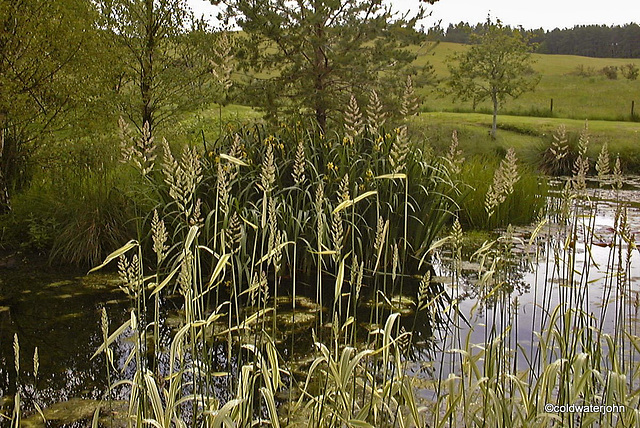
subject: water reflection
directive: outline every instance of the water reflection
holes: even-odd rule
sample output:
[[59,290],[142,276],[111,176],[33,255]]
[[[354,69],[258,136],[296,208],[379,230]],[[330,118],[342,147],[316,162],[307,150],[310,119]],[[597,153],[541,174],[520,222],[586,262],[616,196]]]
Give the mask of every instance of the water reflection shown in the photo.
[[[511,248],[497,252],[494,257],[501,257],[500,266],[491,265],[495,261],[489,257],[481,262],[477,258],[463,265],[459,282],[450,280],[455,276],[454,262],[446,252],[434,263],[439,279],[443,279],[452,298],[458,300],[459,316],[456,329],[435,332],[441,349],[464,349],[467,338],[470,344],[485,347],[490,341],[500,338],[511,353],[517,370],[525,370],[540,357],[539,341],[536,336],[548,323],[553,309],[562,303],[565,307],[585,311],[588,330],[598,335],[619,333],[622,322],[627,333],[637,334],[640,303],[640,265],[636,243],[640,238],[640,193],[637,188],[615,191],[593,188],[588,191],[589,200],[576,200],[571,208],[578,211],[574,221],[562,224],[554,217],[540,229],[534,243],[528,240],[537,225],[514,229]],[[440,371],[446,374],[459,371],[454,357],[436,359]],[[492,282],[483,277],[493,268],[499,278]],[[559,201],[552,198],[549,204],[559,206]],[[622,236],[623,226],[629,238]],[[503,236],[508,235],[505,231],[497,231]]]
[[[0,391],[0,397],[14,395],[19,384],[25,414],[34,413],[33,402],[44,408],[63,402],[81,399],[88,405],[103,398],[108,388],[104,355],[90,359],[103,340],[100,328],[101,309],[106,306],[111,333],[129,319],[130,302],[119,288],[117,276],[91,274],[74,276],[28,272],[3,272],[0,284]],[[277,303],[276,332],[271,331],[272,322],[271,313],[265,317],[264,328],[275,340],[278,351],[296,377],[304,380],[311,361],[309,357],[313,349],[312,329],[320,337],[329,338],[332,333],[331,306],[322,308],[316,302],[315,278],[298,279],[298,294],[294,311],[290,285],[283,281]],[[385,281],[366,278],[357,310],[343,316],[354,315],[357,339],[365,343],[373,337],[370,333],[381,326],[371,322],[376,319],[384,320],[391,312],[402,312],[402,327],[414,333],[414,352],[409,354],[419,358],[430,348],[433,322],[438,320],[424,312],[414,313],[419,280],[414,278],[403,279],[404,297],[399,294],[398,281],[383,297],[379,291],[385,288]],[[225,317],[209,331],[207,370],[213,373],[227,372],[230,376],[217,376],[212,379],[210,393],[224,403],[235,388],[229,387],[238,379],[240,367],[251,358],[241,347],[241,343],[253,343],[253,338],[241,337],[235,331],[232,337],[232,350],[227,349],[226,337],[219,333],[229,327]],[[172,338],[183,325],[182,297],[164,299],[162,306],[158,361],[153,361],[154,349],[148,354],[149,366],[161,378],[169,374],[169,350]],[[135,344],[128,328],[112,346],[116,371],[111,370],[111,382],[133,378],[135,364],[126,364]],[[20,379],[16,378],[13,360],[13,335],[18,334],[20,345]],[[110,398],[116,400],[128,400],[128,389],[122,386],[111,393]],[[39,351],[39,372],[36,380],[33,375],[33,354],[36,347]],[[323,300],[331,305],[334,278],[325,278],[326,283],[331,283]],[[345,311],[353,295],[344,292],[342,307]],[[242,309],[241,317],[252,315],[249,307]],[[320,314],[324,315],[323,325],[319,322]],[[187,352],[185,359],[188,365],[190,357]],[[435,296],[443,288],[432,291]],[[228,298],[221,293],[220,300]]]
[[[0,283],[0,305],[4,308],[0,313],[0,396],[14,395],[17,383],[21,385],[27,412],[35,399],[43,407],[59,401],[67,400],[73,397],[100,398],[105,388],[103,368],[97,361],[90,361],[91,356],[102,340],[99,330],[100,309],[106,303],[114,320],[121,321],[126,314],[127,302],[121,298],[112,278],[108,276],[89,278],[80,277],[69,279],[68,275],[48,274],[36,271],[26,272],[9,271],[3,273]],[[14,366],[13,336],[18,335],[20,348],[20,378],[17,382]],[[39,354],[39,366],[38,377],[34,380],[33,357],[36,346]]]

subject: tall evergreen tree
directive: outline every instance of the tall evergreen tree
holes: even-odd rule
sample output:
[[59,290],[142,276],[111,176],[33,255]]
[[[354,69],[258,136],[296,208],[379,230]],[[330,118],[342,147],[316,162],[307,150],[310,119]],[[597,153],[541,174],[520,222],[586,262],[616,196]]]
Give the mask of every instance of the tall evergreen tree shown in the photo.
[[[278,110],[311,113],[321,128],[325,128],[333,112],[345,109],[352,93],[368,92],[382,76],[383,72],[395,71],[408,64],[415,56],[403,48],[407,33],[413,33],[416,20],[424,15],[422,8],[411,18],[395,15],[378,0],[301,0],[295,1],[273,0],[225,0],[228,16],[234,18],[245,33],[244,56],[240,58],[244,67],[261,73],[251,84],[254,99],[274,115]],[[398,88],[402,85],[404,79],[397,79]],[[387,77],[394,75],[386,72]]]

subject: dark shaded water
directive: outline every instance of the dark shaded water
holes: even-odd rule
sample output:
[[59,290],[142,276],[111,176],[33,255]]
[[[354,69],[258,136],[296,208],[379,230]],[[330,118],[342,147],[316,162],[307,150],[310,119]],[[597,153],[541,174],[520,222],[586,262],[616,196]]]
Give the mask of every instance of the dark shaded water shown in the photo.
[[[101,308],[107,307],[111,333],[129,318],[130,301],[119,288],[117,274],[53,274],[34,270],[0,270],[0,397],[5,404],[5,413],[10,414],[7,398],[14,395],[19,384],[24,414],[34,414],[34,402],[43,408],[62,402],[88,404],[88,400],[101,400],[107,391],[106,368],[103,354],[91,360],[92,356],[102,343],[101,322]],[[296,376],[305,377],[308,357],[313,348],[311,329],[327,338],[331,333],[329,310],[324,308],[324,327],[317,324],[322,309],[315,303],[315,281],[298,280],[298,292],[309,297],[298,296],[297,309],[293,316],[291,298],[285,294],[292,288],[286,283],[281,284],[281,295],[278,299],[277,331],[275,335],[282,356],[292,362],[292,368]],[[373,284],[365,284],[358,312],[358,337],[365,340],[368,331],[378,327],[368,324],[372,313],[388,314],[392,311],[379,296],[377,306]],[[429,322],[421,316],[415,321],[413,311],[415,298],[392,299],[394,306],[393,310],[403,312],[402,324],[409,330],[416,324],[414,343],[420,345],[413,350],[424,349],[425,338],[431,335]],[[173,334],[181,325],[179,309],[182,299],[164,301],[161,317],[161,346],[168,348]],[[220,371],[237,371],[240,348],[232,349],[232,361],[227,361],[226,346],[222,342],[212,349]],[[133,345],[127,331],[112,347],[116,369],[121,370]],[[14,334],[18,335],[20,347],[20,379],[16,378],[13,345]],[[112,381],[132,377],[133,364],[123,373],[111,371]],[[39,355],[39,371],[36,380],[33,375],[33,354],[37,346]],[[218,397],[224,401],[228,382],[221,377]],[[407,279],[405,294],[415,296],[417,284]],[[117,399],[127,399],[127,393],[122,388],[111,397]],[[333,279],[327,279],[326,291],[333,293]],[[219,329],[227,327],[225,318]],[[266,325],[268,330],[272,320],[267,319]],[[325,302],[329,302],[331,297],[325,295]],[[346,298],[342,303],[346,309]]]
[[[33,398],[43,407],[59,401],[64,401],[74,397],[100,398],[105,389],[104,363],[96,359],[91,362],[90,358],[102,341],[100,330],[100,310],[106,305],[113,323],[121,323],[127,315],[128,302],[118,288],[115,278],[107,275],[75,276],[45,273],[38,271],[6,271],[0,271],[0,397],[15,394],[17,382],[14,364],[13,337],[17,333],[20,347],[20,383],[26,407]],[[36,380],[33,375],[33,354],[37,346],[39,357],[39,372]]]

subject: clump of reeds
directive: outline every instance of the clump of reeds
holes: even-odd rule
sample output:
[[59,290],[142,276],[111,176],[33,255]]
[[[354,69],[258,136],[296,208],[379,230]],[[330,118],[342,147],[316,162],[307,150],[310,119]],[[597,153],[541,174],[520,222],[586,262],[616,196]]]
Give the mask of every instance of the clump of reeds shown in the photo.
[[485,198],[485,209],[489,217],[493,215],[497,206],[505,202],[506,198],[514,192],[514,186],[519,179],[517,164],[517,159],[513,148],[509,148],[504,160],[500,164],[494,174],[493,183],[490,185]]
[[[640,422],[637,411],[639,397],[635,390],[640,370],[636,312],[637,308],[629,275],[634,244],[629,232],[627,210],[624,202],[617,202],[612,235],[604,246],[608,248],[607,265],[602,265],[592,257],[592,249],[598,239],[594,221],[599,203],[590,200],[584,182],[589,163],[586,153],[587,136],[583,133],[580,154],[575,166],[575,175],[568,181],[561,195],[560,213],[549,212],[539,219],[527,242],[516,236],[510,227],[496,239],[484,242],[475,254],[479,264],[473,289],[477,300],[470,314],[468,333],[463,335],[454,325],[443,329],[443,348],[457,357],[448,359],[446,351],[438,363],[440,371],[436,381],[430,425],[440,427],[495,426],[525,427],[578,426],[637,426]],[[525,249],[537,269],[532,284],[521,284],[516,248]],[[461,240],[459,225],[447,239],[452,246],[450,276],[454,291],[461,287],[456,251]],[[600,153],[597,168],[606,184],[618,189],[621,173],[619,164],[613,168],[618,178],[609,183],[609,157],[605,147]],[[522,285],[530,287],[534,300],[530,311],[523,311],[515,294]],[[562,411],[560,406],[584,406],[598,406],[596,411]],[[592,291],[595,284],[603,289],[602,300],[594,305]],[[525,335],[518,329],[521,322],[531,326],[531,333]],[[481,331],[482,342],[471,341]],[[478,313],[483,315],[479,322],[475,317]]]

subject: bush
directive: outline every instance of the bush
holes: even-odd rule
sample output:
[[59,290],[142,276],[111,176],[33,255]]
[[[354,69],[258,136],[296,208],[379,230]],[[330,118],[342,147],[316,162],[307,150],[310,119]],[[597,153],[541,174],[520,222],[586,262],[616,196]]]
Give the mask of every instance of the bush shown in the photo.
[[5,217],[4,222],[12,232],[3,238],[5,243],[9,246],[48,255],[51,263],[75,264],[81,266],[89,266],[98,262],[137,232],[131,220],[135,217],[134,206],[117,186],[121,185],[126,189],[128,181],[121,173],[115,172],[98,176],[72,177],[68,174],[65,179],[53,181],[38,181],[22,194],[16,195],[13,202],[13,212]]
[[582,64],[578,64],[575,69],[575,70],[568,74],[583,77],[592,77],[596,75],[597,74],[596,70],[592,67],[586,67]]
[[601,69],[601,74],[602,74],[607,78],[611,80],[616,80],[618,76],[618,67],[616,66],[606,66]]
[[640,73],[640,69],[634,64],[633,63],[629,63],[622,66],[621,65],[621,70],[622,74],[626,79],[631,80],[636,80],[638,77]]

